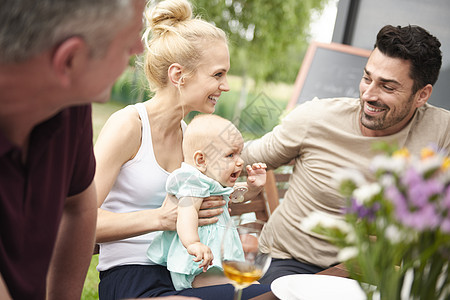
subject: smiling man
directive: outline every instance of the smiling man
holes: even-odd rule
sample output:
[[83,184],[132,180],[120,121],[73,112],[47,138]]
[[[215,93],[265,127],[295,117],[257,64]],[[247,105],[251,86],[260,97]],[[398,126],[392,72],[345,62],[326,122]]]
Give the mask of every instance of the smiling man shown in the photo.
[[[315,99],[299,106],[287,115],[277,127],[260,139],[247,144],[243,152],[243,158],[246,164],[259,161],[267,163],[268,168],[273,169],[294,160],[294,168],[284,200],[272,215],[263,233],[261,249],[265,252],[271,252],[273,259],[269,270],[259,282],[268,284],[280,276],[303,273],[316,273],[338,262],[337,257],[337,248],[321,238],[301,230],[301,223],[313,210],[339,216],[345,203],[334,185],[333,179],[338,169],[347,168],[360,170],[370,180],[369,163],[376,154],[371,148],[374,142],[382,141],[408,148],[411,153],[418,154],[422,148],[431,144],[448,153],[450,149],[450,111],[427,104],[439,74],[442,59],[439,40],[419,26],[396,27],[387,25],[378,32],[375,47],[366,64],[360,84],[360,99],[345,98]],[[264,241],[274,240],[272,245]]]
[[[380,31],[375,47],[364,70],[364,74],[360,84],[361,114],[361,128],[365,136],[385,136],[394,134],[404,128],[412,118],[417,108],[424,106],[431,95],[434,84],[437,80],[441,64],[440,43],[419,27],[406,27],[401,30],[395,27],[387,26]],[[429,49],[425,48],[429,44]]]
[[143,50],[140,38],[145,0],[0,0],[0,280],[0,299],[80,299],[84,281],[93,250],[97,211],[95,186],[93,182],[95,163],[92,141],[91,102],[106,102],[114,82],[128,64],[130,56]]

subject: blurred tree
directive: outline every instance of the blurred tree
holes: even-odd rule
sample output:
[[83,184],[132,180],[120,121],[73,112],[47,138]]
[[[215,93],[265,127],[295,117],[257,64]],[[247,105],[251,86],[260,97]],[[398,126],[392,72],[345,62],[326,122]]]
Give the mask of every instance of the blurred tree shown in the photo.
[[313,12],[322,10],[328,0],[191,0],[194,5],[195,14],[213,23],[224,30],[228,34],[230,45],[231,67],[230,73],[241,76],[243,82],[239,100],[234,109],[234,118],[238,127],[242,110],[246,109],[248,92],[247,81],[248,76],[256,81],[256,87],[260,83],[269,81],[276,82],[284,82],[293,84],[298,73],[299,68],[308,44],[310,19]]
[[310,17],[313,12],[322,10],[328,0],[191,0],[195,8],[195,14],[201,15],[204,19],[212,22],[228,33],[230,44],[230,52],[232,64],[231,73],[245,77],[250,77],[259,82],[269,81],[293,83],[295,79],[308,44]]

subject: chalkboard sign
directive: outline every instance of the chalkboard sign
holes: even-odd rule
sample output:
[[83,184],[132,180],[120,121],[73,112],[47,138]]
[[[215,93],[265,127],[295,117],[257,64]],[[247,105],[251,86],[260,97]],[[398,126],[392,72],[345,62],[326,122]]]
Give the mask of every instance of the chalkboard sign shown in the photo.
[[327,43],[312,42],[309,47],[304,59],[296,80],[293,94],[287,106],[288,109],[306,101],[311,100],[315,97],[321,98],[340,97],[359,97],[359,83],[363,74],[363,70],[371,51],[337,43]]

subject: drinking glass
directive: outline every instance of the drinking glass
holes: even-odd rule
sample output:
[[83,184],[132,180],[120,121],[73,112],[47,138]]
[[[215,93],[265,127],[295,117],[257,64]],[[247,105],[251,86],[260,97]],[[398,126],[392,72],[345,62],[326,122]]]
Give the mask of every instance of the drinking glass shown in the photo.
[[267,270],[271,261],[270,254],[260,252],[258,246],[260,235],[265,223],[259,220],[253,221],[247,221],[237,218],[232,217],[228,224],[224,235],[222,239],[221,248],[221,261],[225,276],[231,280],[235,289],[234,300],[241,300],[242,289],[250,285],[261,278]]

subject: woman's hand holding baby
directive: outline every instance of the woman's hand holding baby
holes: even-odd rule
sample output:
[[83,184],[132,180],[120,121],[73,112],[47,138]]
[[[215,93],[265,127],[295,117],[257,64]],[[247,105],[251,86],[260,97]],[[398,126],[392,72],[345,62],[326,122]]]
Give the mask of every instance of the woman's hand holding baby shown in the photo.
[[[218,220],[217,216],[221,214],[224,209],[223,207],[226,203],[222,196],[210,196],[212,197],[205,198],[201,205],[198,215],[199,215],[198,226],[202,226],[212,224],[217,222]],[[178,201],[174,195],[168,194],[163,204],[159,209],[160,211],[159,215],[160,219],[160,230],[176,230],[177,212],[177,203]]]
[[198,226],[202,226],[212,224],[218,222],[218,215],[223,213],[226,202],[223,198],[223,196],[211,196],[204,199],[200,207],[198,214],[199,218],[198,222]]

